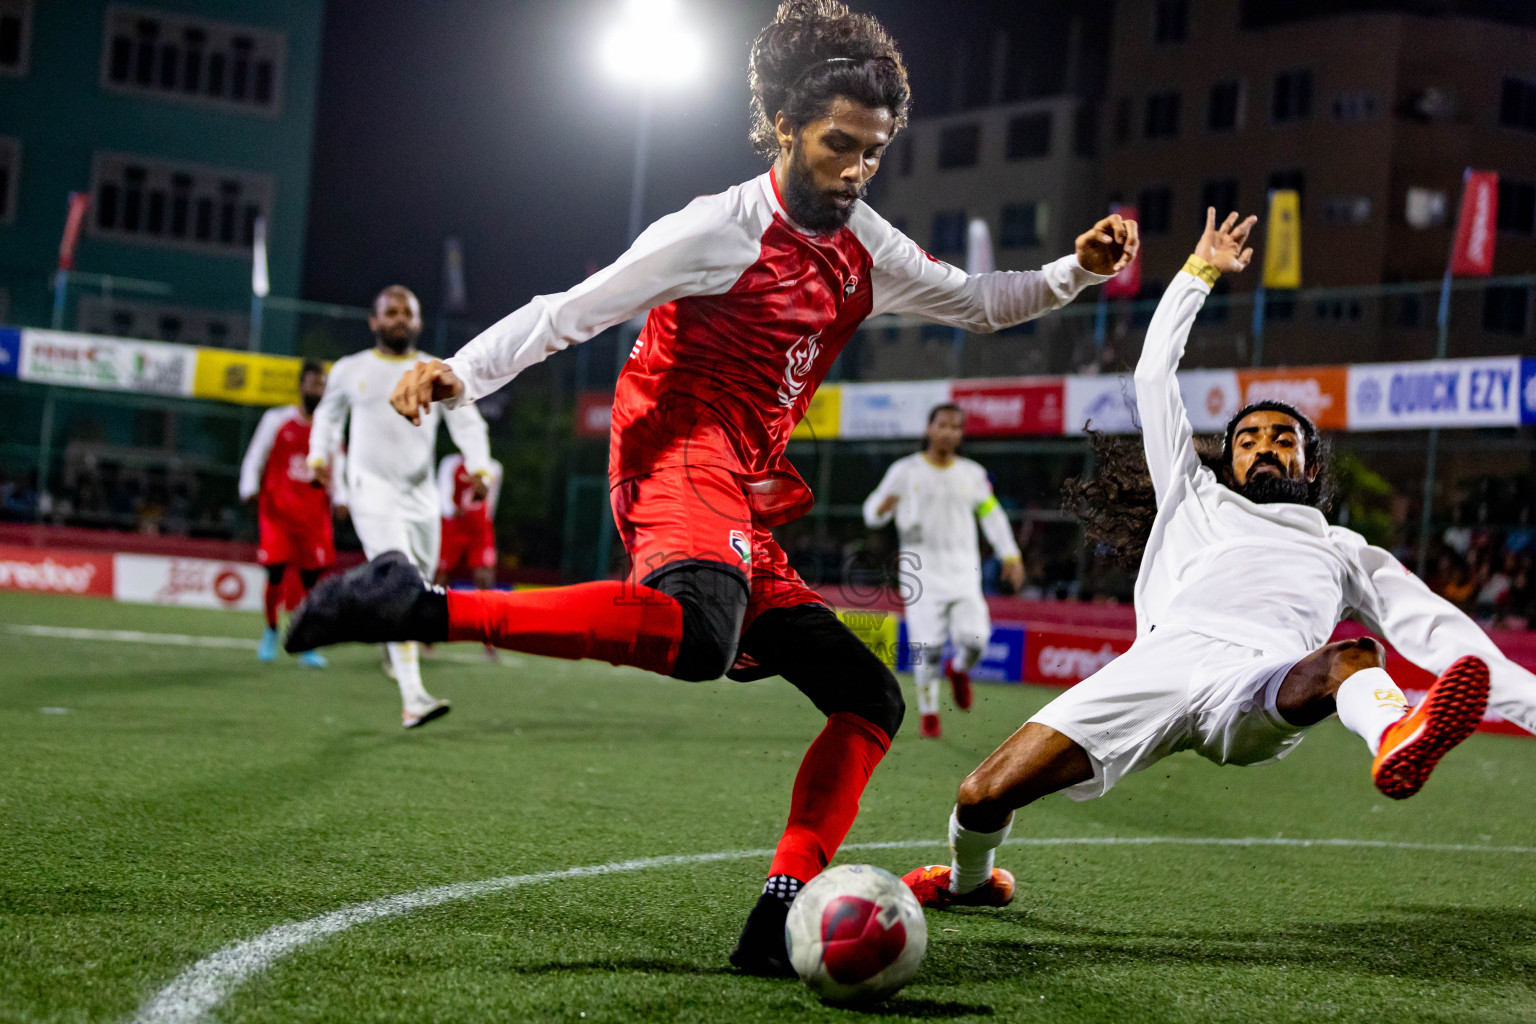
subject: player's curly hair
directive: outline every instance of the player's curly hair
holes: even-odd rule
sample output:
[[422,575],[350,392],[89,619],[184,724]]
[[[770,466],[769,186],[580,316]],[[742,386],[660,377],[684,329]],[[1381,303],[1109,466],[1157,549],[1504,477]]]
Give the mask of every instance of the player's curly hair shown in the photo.
[[845,96],[867,106],[889,108],[894,118],[892,136],[907,124],[910,93],[906,68],[895,42],[875,17],[851,12],[840,0],[783,0],[772,22],[761,30],[751,48],[749,64],[749,84],[752,95],[751,141],[755,149],[770,161],[780,152],[773,120],[782,110],[797,128],[824,112],[835,96]]
[[[1091,472],[1083,476],[1064,481],[1062,510],[1079,518],[1085,524],[1087,544],[1103,552],[1124,569],[1135,570],[1141,561],[1158,508],[1140,439],[1109,435],[1089,429],[1088,433],[1092,450]],[[1257,411],[1278,411],[1295,419],[1302,427],[1302,441],[1307,465],[1321,468],[1308,487],[1307,503],[1326,513],[1331,507],[1336,490],[1330,469],[1332,452],[1328,439],[1320,434],[1312,420],[1289,403],[1267,400],[1249,404],[1232,416],[1222,437],[1196,437],[1196,455],[1224,482],[1230,479],[1233,440],[1240,420]]]

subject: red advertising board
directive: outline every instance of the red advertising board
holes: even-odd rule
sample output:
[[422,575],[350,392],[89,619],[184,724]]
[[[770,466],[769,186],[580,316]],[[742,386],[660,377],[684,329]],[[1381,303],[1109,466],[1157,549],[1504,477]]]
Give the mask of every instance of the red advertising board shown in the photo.
[[613,394],[608,392],[582,392],[577,397],[576,411],[574,428],[576,435],[580,437],[605,438],[609,437],[612,410]]
[[90,552],[11,546],[0,546],[0,590],[113,597],[113,554],[103,552]]
[[1348,369],[1342,366],[1325,366],[1245,370],[1237,371],[1244,406],[1262,400],[1280,400],[1292,405],[1311,418],[1317,427],[1324,430],[1344,430],[1348,428]]
[[1063,626],[1045,629],[1027,627],[1026,632],[1023,677],[1025,682],[1062,686],[1071,686],[1083,680],[1129,649],[1134,639],[1134,633],[1126,630]]
[[989,381],[954,382],[953,399],[966,413],[966,434],[970,436],[1057,435],[1062,433],[1065,397],[1065,384],[1062,378],[1023,378],[1011,381]]
[[1487,276],[1492,275],[1498,199],[1497,173],[1474,171],[1469,169],[1466,173],[1451,262],[1452,276]]

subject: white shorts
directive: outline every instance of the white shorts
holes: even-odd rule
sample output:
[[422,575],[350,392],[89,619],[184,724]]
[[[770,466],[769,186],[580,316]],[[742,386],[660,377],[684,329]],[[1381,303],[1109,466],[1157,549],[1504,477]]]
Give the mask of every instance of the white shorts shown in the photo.
[[920,597],[905,607],[908,643],[915,648],[919,646],[937,651],[948,639],[956,648],[967,647],[984,651],[990,641],[991,629],[989,609],[979,589],[976,593],[958,597]]
[[426,579],[431,580],[437,571],[440,547],[441,521],[438,517],[421,520],[405,519],[395,515],[380,515],[363,512],[354,507],[350,511],[354,528],[369,560],[391,550],[403,551]]
[[1254,765],[1274,761],[1288,754],[1303,738],[1305,729],[1286,723],[1275,705],[1279,687],[1299,656],[1270,654],[1185,630],[1161,628],[1137,640],[1128,651],[1054,700],[1029,720],[1061,732],[1087,751],[1095,776],[1064,791],[1075,801],[1102,796],[1126,775],[1144,769],[1176,751],[1191,749],[1218,764]]

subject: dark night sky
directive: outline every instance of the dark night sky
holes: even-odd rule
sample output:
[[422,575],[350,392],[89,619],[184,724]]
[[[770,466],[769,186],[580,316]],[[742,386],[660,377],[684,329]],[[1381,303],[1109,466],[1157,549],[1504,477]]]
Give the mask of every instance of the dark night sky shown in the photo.
[[[623,0],[434,0],[330,0],[327,10],[304,284],[307,298],[365,305],[379,287],[396,279],[418,290],[430,314],[440,300],[442,238],[453,233],[463,237],[471,317],[496,319],[541,292],[562,290],[623,251],[626,235],[637,105],[634,97],[607,79],[595,56],[599,27]],[[746,57],[750,40],[773,13],[775,0],[682,0],[685,11],[707,40],[708,66],[702,83],[660,97],[654,114],[646,222],[759,173],[764,166],[747,145]],[[1011,4],[986,0],[864,0],[855,7],[879,15],[896,36],[913,68],[916,111],[930,109],[954,55],[954,24],[985,25]]]

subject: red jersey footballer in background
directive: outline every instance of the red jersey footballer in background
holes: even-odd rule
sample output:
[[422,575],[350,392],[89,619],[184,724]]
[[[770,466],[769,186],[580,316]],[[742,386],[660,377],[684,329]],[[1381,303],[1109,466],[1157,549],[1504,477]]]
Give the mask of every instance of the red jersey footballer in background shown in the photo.
[[[441,532],[441,551],[436,578],[437,585],[447,587],[454,573],[464,570],[469,571],[476,589],[487,590],[495,588],[497,557],[494,526],[495,512],[503,476],[502,465],[494,459],[489,461],[487,473],[479,474],[470,473],[461,454],[451,453],[439,462],[438,483],[442,517]],[[487,660],[497,661],[496,648],[490,644],[484,644]]]
[[[269,571],[265,597],[266,630],[257,653],[262,661],[275,660],[278,649],[277,614],[283,598],[285,573],[291,565],[298,573],[302,590],[306,593],[335,559],[330,494],[316,480],[308,461],[312,416],[325,391],[327,373],[320,363],[306,360],[300,371],[300,404],[269,409],[260,420],[241,465],[239,493],[242,500],[258,499],[258,562]],[[312,651],[299,659],[308,667],[324,667],[325,659]]]
[[319,586],[296,616],[287,641],[292,651],[343,641],[473,639],[530,653],[624,663],[686,680],[786,678],[827,715],[827,725],[809,748],[794,783],[787,825],[731,962],[748,973],[791,974],[783,936],[787,910],[802,884],[823,870],[855,819],[861,794],[902,720],[905,709],[896,678],[793,571],[770,530],[809,509],[811,493],[784,455],[788,437],[841,349],[867,316],[895,311],[982,333],[1007,327],[1058,308],[1135,257],[1135,225],[1109,217],[1077,239],[1076,252],[1035,271],[972,275],[933,259],[860,200],[906,114],[910,95],[900,53],[879,22],[831,0],[788,0],[752,45],[750,76],[755,108],[753,141],[774,166],[757,178],[695,202],[650,226],[619,260],[566,293],[537,297],[443,361],[416,366],[397,384],[393,405],[413,422],[434,401],[454,407],[486,395],[549,355],[649,310],[646,324],[617,384],[610,447],[610,502],[632,566],[629,578],[530,592],[442,592],[425,589],[390,555]]

